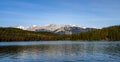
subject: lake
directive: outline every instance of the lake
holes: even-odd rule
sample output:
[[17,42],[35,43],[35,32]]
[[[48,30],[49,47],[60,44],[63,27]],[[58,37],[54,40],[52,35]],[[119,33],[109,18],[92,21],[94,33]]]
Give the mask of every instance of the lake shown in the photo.
[[84,42],[74,41],[42,41],[38,42],[32,41],[34,42],[31,41],[27,42],[0,42],[0,62],[120,62],[120,44],[119,40],[118,42],[105,42],[101,41],[97,42],[98,41],[93,42],[89,41]]

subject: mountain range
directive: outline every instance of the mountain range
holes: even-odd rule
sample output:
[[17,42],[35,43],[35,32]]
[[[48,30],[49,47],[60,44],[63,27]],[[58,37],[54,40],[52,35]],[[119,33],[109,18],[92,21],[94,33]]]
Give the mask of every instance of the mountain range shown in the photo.
[[69,24],[70,25],[60,25],[52,24],[48,24],[44,26],[40,26],[36,25],[24,27],[25,26],[18,26],[14,28],[17,28],[30,31],[43,32],[50,32],[58,34],[78,34],[78,33],[90,30],[94,30],[99,28],[92,28],[81,26]]
[[[50,32],[42,31],[40,33],[39,29],[38,32],[34,32],[38,30],[34,29],[34,31],[31,31],[27,30],[28,28],[25,30],[23,30],[23,28],[25,29],[25,27],[21,27],[21,29],[12,27],[0,27],[0,42],[3,41],[49,41],[53,40],[51,41],[55,40],[53,41],[60,40],[75,40],[79,41],[77,40],[82,41],[80,40],[84,41],[82,40],[87,41],[85,40],[93,41],[98,40],[96,41],[100,40],[104,41],[102,40],[109,41],[119,41],[120,39],[120,25],[117,25],[113,26],[105,27],[101,29],[93,29],[92,31],[92,28],[82,28],[78,27],[80,28],[73,26],[75,27],[67,27],[69,26],[65,27],[61,27],[58,29],[56,29]],[[64,30],[65,30],[63,34],[63,31],[62,34],[60,33],[61,32],[57,30],[61,29],[61,31]],[[76,33],[77,31],[81,33],[77,34],[73,34],[69,33],[72,32],[72,33]],[[71,32],[68,32],[67,34],[67,30]],[[36,26],[34,25],[34,27],[38,27]],[[47,27],[50,29],[52,28]],[[58,34],[55,33],[56,31]],[[32,28],[31,30],[33,30]],[[53,33],[51,32],[55,32]],[[85,30],[87,31],[84,31]]]

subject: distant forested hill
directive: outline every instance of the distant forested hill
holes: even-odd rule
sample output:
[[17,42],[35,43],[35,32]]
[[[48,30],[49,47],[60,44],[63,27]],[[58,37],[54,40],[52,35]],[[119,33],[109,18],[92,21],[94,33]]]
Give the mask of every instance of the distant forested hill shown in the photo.
[[71,35],[71,40],[105,40],[116,41],[120,40],[120,25],[115,26],[107,27],[106,28],[94,30],[89,31],[80,33],[81,34],[75,34]]
[[48,32],[40,32],[28,31],[15,28],[0,28],[0,41],[34,41],[47,40],[45,41],[50,40],[105,40],[112,41],[116,41],[120,40],[120,25],[116,25],[118,26],[105,27],[107,28],[92,30],[88,31],[79,33],[80,34],[65,35],[66,34],[59,35],[61,34],[56,34]]
[[68,36],[66,35],[62,36],[64,35],[60,35],[48,32],[40,32],[28,31],[15,28],[0,28],[0,41],[33,41],[46,40],[62,40],[67,39]]

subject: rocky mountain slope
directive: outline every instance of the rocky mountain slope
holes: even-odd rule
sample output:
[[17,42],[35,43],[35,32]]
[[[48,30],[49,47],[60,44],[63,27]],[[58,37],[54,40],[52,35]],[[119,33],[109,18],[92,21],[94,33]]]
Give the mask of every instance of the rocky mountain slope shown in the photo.
[[43,32],[50,32],[58,34],[77,34],[84,31],[93,30],[98,28],[88,28],[83,26],[71,25],[72,24],[66,25],[61,25],[51,24],[47,24],[49,25],[41,26],[35,25],[26,27],[20,26],[19,26],[15,28],[20,28],[21,29],[30,31]]

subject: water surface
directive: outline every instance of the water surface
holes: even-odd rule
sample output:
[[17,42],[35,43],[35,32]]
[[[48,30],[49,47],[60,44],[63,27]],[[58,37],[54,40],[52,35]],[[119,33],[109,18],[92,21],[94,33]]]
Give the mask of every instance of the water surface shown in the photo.
[[70,41],[43,41],[41,42],[0,42],[0,62],[120,62],[120,42],[91,42],[87,41],[89,42]]

